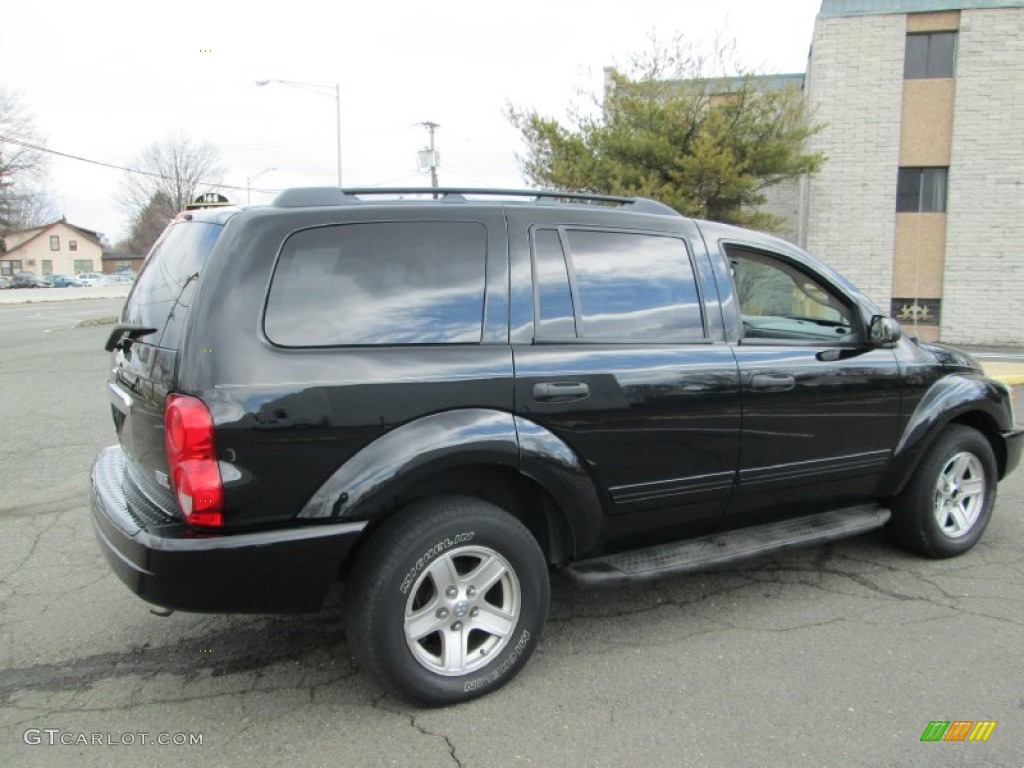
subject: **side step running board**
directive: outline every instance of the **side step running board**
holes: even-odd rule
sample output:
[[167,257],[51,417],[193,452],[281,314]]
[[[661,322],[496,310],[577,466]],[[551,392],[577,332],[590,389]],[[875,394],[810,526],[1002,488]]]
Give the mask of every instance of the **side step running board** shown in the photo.
[[827,512],[648,548],[624,552],[577,562],[567,567],[564,571],[576,586],[590,588],[612,586],[657,579],[732,563],[790,548],[822,543],[863,533],[882,526],[890,519],[890,511],[874,505],[861,505]]

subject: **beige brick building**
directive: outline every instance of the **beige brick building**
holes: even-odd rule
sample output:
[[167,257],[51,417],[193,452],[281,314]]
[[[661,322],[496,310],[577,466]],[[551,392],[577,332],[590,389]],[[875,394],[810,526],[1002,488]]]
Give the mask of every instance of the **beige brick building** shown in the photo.
[[99,233],[73,225],[62,219],[46,225],[25,230],[7,233],[3,239],[4,248],[0,253],[0,274],[7,277],[19,272],[29,272],[39,276],[54,275],[69,275],[100,270],[102,261],[102,248]]
[[812,140],[811,148],[828,155],[822,171],[804,183],[795,227],[798,241],[849,276],[871,297],[898,317],[909,334],[957,343],[1018,345],[1024,342],[1024,256],[1016,249],[1024,239],[1024,28],[1024,0],[823,0],[816,23],[805,88],[809,106],[826,128]]

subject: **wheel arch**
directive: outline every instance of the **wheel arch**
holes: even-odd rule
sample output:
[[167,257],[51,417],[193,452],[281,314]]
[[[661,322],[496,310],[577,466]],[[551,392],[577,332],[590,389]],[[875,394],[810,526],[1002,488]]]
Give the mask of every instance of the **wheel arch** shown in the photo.
[[912,414],[894,451],[893,463],[883,485],[886,496],[893,496],[902,491],[919,464],[929,446],[933,444],[938,435],[951,424],[960,424],[977,430],[989,443],[996,459],[999,479],[1004,476],[1007,466],[1007,449],[1001,433],[1011,427],[1009,396],[996,382],[979,375],[952,375],[939,380],[933,385]]
[[335,470],[307,502],[297,517],[312,520],[364,520],[368,523],[361,538],[364,542],[380,524],[398,510],[431,496],[462,495],[483,499],[511,513],[532,532],[550,564],[560,564],[577,558],[593,549],[602,531],[603,512],[598,491],[577,456],[562,441],[539,426],[500,411],[485,409],[464,409],[430,415],[406,424],[371,442]]

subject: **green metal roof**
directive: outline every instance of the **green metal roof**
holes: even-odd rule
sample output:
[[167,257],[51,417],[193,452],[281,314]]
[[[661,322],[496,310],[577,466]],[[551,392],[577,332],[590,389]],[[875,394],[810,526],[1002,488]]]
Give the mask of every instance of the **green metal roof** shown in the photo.
[[[755,91],[764,92],[778,91],[793,86],[802,89],[806,78],[805,73],[785,73],[781,74],[769,74],[710,78],[706,80],[709,92],[713,94],[736,92],[748,78]],[[679,85],[685,82],[693,82],[693,80],[665,80],[664,82],[671,85]]]
[[823,0],[818,16],[826,17],[917,13],[956,10],[1004,8],[1024,8],[1024,0]]

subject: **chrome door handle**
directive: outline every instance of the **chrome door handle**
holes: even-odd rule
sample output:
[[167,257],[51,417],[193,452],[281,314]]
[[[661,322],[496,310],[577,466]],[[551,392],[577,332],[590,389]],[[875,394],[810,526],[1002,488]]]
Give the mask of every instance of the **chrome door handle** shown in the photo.
[[751,379],[751,389],[759,391],[782,392],[792,390],[795,386],[795,377],[788,374],[754,374]]
[[589,386],[582,382],[552,382],[535,384],[532,391],[534,399],[541,401],[568,401],[586,398],[589,394]]

